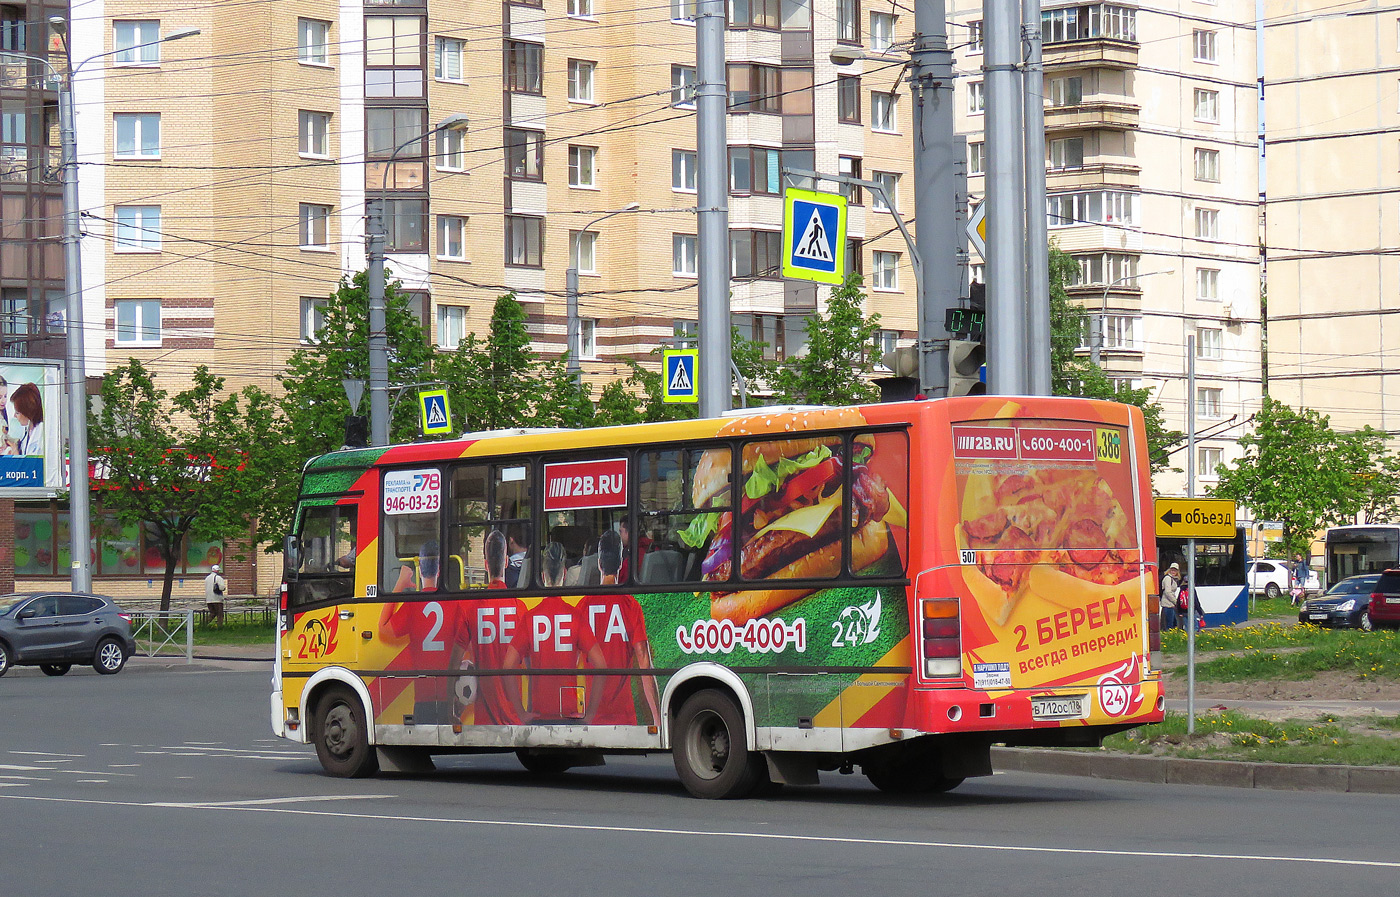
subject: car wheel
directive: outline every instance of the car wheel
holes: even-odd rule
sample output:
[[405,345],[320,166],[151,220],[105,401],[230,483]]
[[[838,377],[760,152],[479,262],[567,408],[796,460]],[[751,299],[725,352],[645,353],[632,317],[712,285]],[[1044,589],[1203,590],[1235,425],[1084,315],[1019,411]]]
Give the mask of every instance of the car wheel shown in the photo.
[[1265,585],[1264,592],[1265,596],[1270,599],[1275,599],[1279,597],[1281,593],[1280,587],[1275,583],[1270,582]]
[[378,771],[378,758],[374,748],[369,743],[365,712],[355,694],[346,687],[336,686],[327,691],[319,702],[316,716],[315,745],[318,758],[326,772],[335,777],[358,778],[371,776]]
[[672,749],[675,767],[683,784],[693,796],[705,799],[723,799],[742,798],[752,793],[764,777],[766,764],[761,754],[747,749],[744,714],[731,698],[718,690],[705,689],[686,699],[677,717]]
[[1373,631],[1374,626],[1368,611],[1363,611],[1358,618],[1357,624],[1359,629],[1363,631]]
[[71,668],[71,664],[67,663],[59,663],[55,664],[40,664],[40,669],[45,675],[52,676],[61,676],[66,674]]
[[6,674],[9,670],[12,664],[12,657],[9,647],[0,641],[0,677]]
[[128,656],[126,648],[118,639],[108,638],[99,642],[93,660],[93,667],[99,674],[110,675],[120,672],[127,660]]

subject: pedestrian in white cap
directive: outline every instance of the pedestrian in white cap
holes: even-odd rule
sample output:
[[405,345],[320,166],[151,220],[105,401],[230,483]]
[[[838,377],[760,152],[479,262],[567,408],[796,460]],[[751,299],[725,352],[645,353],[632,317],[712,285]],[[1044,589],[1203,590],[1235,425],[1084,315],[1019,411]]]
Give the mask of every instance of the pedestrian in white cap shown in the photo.
[[1181,587],[1181,576],[1179,564],[1173,562],[1168,567],[1162,580],[1159,600],[1161,616],[1161,630],[1166,631],[1176,627]]
[[227,591],[227,581],[221,574],[221,569],[219,565],[213,565],[210,573],[204,580],[207,606],[211,624],[216,623],[222,625],[224,618],[224,597]]

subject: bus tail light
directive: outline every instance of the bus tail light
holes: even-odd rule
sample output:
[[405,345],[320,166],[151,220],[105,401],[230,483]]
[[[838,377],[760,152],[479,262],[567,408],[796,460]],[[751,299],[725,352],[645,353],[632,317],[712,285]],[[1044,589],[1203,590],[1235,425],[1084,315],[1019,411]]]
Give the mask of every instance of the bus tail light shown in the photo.
[[285,631],[288,627],[288,616],[287,616],[289,601],[287,584],[284,580],[281,585],[279,600],[279,610],[278,617],[279,631]]
[[962,675],[959,607],[957,598],[932,598],[921,601],[921,634],[924,675],[928,678],[956,678]]
[[1148,613],[1147,618],[1148,644],[1152,669],[1160,671],[1162,660],[1161,627],[1161,613]]

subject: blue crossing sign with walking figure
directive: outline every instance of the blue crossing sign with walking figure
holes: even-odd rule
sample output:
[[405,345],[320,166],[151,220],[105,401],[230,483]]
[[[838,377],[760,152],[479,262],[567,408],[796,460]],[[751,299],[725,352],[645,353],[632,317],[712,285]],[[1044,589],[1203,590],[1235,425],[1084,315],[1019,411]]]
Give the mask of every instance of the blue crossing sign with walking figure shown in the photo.
[[784,216],[782,273],[784,277],[839,285],[844,281],[846,270],[846,238],[847,202],[845,196],[787,187],[784,193]]
[[447,391],[443,389],[420,391],[418,395],[420,407],[420,417],[421,429],[424,435],[443,435],[450,434],[452,430]]
[[697,349],[663,350],[664,375],[663,388],[663,402],[668,403],[698,403],[698,386],[696,377],[699,353]]

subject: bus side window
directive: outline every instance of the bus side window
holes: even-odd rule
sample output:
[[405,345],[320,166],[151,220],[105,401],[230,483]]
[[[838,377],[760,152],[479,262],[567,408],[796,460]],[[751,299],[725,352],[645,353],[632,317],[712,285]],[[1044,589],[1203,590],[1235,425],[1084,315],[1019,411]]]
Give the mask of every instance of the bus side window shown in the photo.
[[441,499],[445,491],[441,471],[435,468],[385,471],[381,510],[380,567],[379,590],[384,594],[400,592],[430,592],[439,590],[442,567],[441,532]]
[[856,433],[852,440],[851,461],[851,512],[846,518],[851,521],[851,570],[857,576],[889,576],[902,574],[908,566],[908,512],[909,498],[908,437],[906,432],[883,432],[879,433]]
[[845,455],[843,437],[837,433],[820,436],[751,442],[743,447],[742,461],[740,549],[740,578],[747,580],[833,578],[841,574],[843,548],[842,519]]
[[644,452],[638,454],[638,552],[641,562],[638,578],[642,583],[661,584],[699,581],[710,548],[718,532],[720,517],[729,510],[730,449],[721,446],[708,449],[678,449]]

